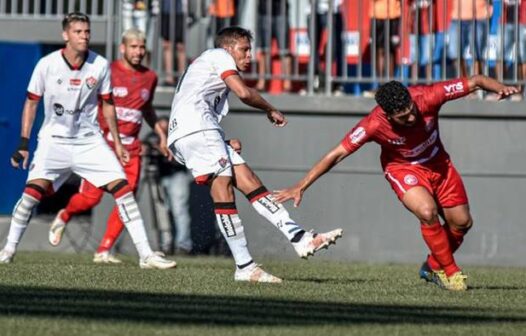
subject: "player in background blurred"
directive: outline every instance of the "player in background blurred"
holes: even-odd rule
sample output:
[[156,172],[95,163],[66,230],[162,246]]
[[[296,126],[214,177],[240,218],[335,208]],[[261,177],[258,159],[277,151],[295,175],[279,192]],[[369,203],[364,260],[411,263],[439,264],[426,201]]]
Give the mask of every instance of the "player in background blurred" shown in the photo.
[[299,256],[305,258],[319,250],[328,246],[341,236],[343,230],[339,229],[325,233],[315,234],[307,232],[290,217],[288,212],[268,191],[257,176],[233,147],[225,142],[224,133],[219,123],[229,110],[227,98],[230,90],[246,104],[266,112],[268,120],[277,127],[286,126],[287,121],[283,114],[269,103],[256,90],[246,86],[239,73],[247,69],[251,60],[251,32],[239,27],[228,27],[221,30],[216,36],[215,49],[210,49],[201,54],[187,69],[178,84],[172,105],[168,136],[169,147],[178,162],[187,166],[198,184],[206,184],[210,186],[218,226],[232,252],[236,264],[235,281],[244,281],[280,283],[281,279],[266,272],[254,262],[248,250],[243,226],[237,210],[234,195],[234,186],[245,195],[257,212],[279,229],[292,244]]
[[[123,33],[120,46],[121,58],[111,63],[111,82],[113,89],[113,96],[116,112],[119,139],[130,155],[129,160],[123,167],[131,190],[135,193],[140,179],[141,165],[141,143],[138,137],[141,127],[143,118],[156,133],[160,139],[159,145],[162,154],[168,156],[168,150],[166,146],[166,136],[157,121],[157,117],[152,104],[157,83],[157,76],[153,71],[142,65],[146,52],[145,45],[146,41],[145,34],[138,29],[130,28]],[[66,226],[72,216],[90,209],[99,203],[103,195],[103,190],[83,179],[78,193],[73,195],[66,207],[59,211],[50,228],[49,235],[49,241],[51,245],[56,246],[60,243]],[[119,217],[119,209],[115,206],[108,218],[106,231],[94,256],[93,261],[97,263],[120,263],[121,261],[109,253],[124,227],[122,221]],[[111,148],[115,148],[115,140],[103,115],[102,105],[99,105],[98,118],[105,139]]]
[[[424,86],[415,86],[408,88],[395,80],[381,86],[377,92],[375,98],[378,105],[351,130],[336,147],[331,150],[294,186],[276,193],[276,201],[283,202],[293,198],[295,207],[299,205],[306,189],[320,177],[345,158],[356,151],[367,142],[374,141],[381,146],[381,162],[386,178],[404,206],[419,219],[423,238],[431,252],[420,270],[421,277],[448,290],[458,291],[467,290],[466,276],[456,264],[453,254],[460,246],[473,221],[470,214],[467,195],[461,178],[452,163],[439,137],[438,114],[442,105],[448,101],[463,97],[476,90],[482,89],[497,93],[501,99],[519,92],[518,88],[507,86],[491,78],[481,75],[442,82]],[[440,223],[439,214],[444,220],[444,225]]]
[[[23,109],[20,144],[11,157],[13,167],[27,169],[29,154],[28,144],[39,101],[43,97],[45,117],[39,132],[37,148],[30,166],[26,186],[20,199],[14,208],[6,245],[0,253],[0,263],[10,263],[13,259],[19,242],[28,225],[32,211],[47,193],[57,189],[72,173],[76,173],[97,187],[102,188],[112,194],[117,204],[120,215],[139,253],[141,268],[171,268],[177,266],[174,261],[167,260],[155,254],[150,247],[140,212],[131,188],[120,165],[129,162],[129,154],[122,144],[117,129],[108,63],[104,58],[89,50],[90,30],[90,18],[82,13],[75,12],[66,15],[62,22],[62,36],[65,42],[65,47],[42,58],[35,67],[29,84],[27,97]],[[113,152],[102,137],[97,120],[97,113],[99,104],[111,135],[115,139]]]

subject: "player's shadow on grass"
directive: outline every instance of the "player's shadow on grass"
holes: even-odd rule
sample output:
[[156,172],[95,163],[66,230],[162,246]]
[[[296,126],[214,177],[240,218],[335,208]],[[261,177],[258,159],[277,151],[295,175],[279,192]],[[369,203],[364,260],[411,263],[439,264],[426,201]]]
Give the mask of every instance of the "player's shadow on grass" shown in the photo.
[[465,307],[413,305],[381,305],[262,299],[247,297],[200,295],[166,295],[131,292],[48,288],[7,286],[0,286],[0,315],[54,318],[73,318],[167,324],[209,324],[230,326],[255,325],[273,326],[280,325],[319,325],[323,324],[346,325],[365,323],[388,324],[440,324],[526,323],[526,318],[503,314],[497,314],[493,311]]

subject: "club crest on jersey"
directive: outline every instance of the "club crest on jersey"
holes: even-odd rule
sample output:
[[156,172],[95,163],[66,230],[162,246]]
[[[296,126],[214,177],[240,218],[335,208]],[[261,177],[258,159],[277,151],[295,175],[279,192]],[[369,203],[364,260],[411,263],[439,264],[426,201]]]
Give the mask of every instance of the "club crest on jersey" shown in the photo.
[[143,101],[148,101],[150,97],[150,93],[148,89],[143,88],[142,90],[141,88],[140,95]]
[[225,168],[227,166],[228,162],[229,161],[225,158],[220,158],[222,159],[218,160],[219,165],[223,168]]
[[412,186],[417,184],[418,182],[418,181],[417,177],[411,174],[407,174],[404,178],[404,183]]
[[86,86],[89,88],[87,89],[92,89],[97,83],[97,79],[95,77],[91,76],[86,79]]
[[356,144],[358,143],[366,136],[366,132],[364,128],[362,127],[358,127],[351,133],[349,137],[351,141],[351,143]]
[[116,97],[126,97],[128,94],[128,89],[125,87],[114,87],[113,90],[113,95]]

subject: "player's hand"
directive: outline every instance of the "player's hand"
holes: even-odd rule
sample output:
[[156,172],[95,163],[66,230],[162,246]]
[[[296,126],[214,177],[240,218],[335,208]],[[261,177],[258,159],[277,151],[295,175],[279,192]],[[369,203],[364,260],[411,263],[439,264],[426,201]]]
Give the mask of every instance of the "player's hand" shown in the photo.
[[25,150],[18,150],[16,151],[15,151],[10,159],[11,164],[14,168],[19,169],[17,168],[27,169],[29,156],[29,151]]
[[521,93],[520,92],[520,90],[518,87],[512,86],[504,86],[497,92],[496,92],[499,97],[498,100],[501,100],[506,98],[512,95]]
[[158,146],[158,149],[160,153],[170,161],[173,160],[173,157],[169,149],[168,148],[166,138],[165,138],[161,140]]
[[273,193],[274,198],[275,196],[276,201],[282,203],[287,201],[291,199],[293,199],[294,203],[294,207],[298,207],[300,204],[302,200],[303,192],[301,188],[296,186],[294,187],[293,187],[281,190],[275,190]]
[[117,157],[123,166],[127,164],[129,162],[130,158],[129,152],[121,145],[123,144],[116,144],[115,146],[115,150]]
[[279,111],[277,110],[272,110],[268,112],[267,111],[267,116],[271,123],[275,126],[280,127],[284,127],[288,122],[284,115]]
[[236,153],[241,154],[242,148],[242,144],[240,140],[236,138],[234,138],[227,141],[228,143]]

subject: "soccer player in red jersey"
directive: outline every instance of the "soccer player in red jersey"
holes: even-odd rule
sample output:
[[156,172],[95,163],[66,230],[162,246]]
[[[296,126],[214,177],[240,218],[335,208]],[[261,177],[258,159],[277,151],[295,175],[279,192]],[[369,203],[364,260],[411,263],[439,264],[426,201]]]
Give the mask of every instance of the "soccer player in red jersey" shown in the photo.
[[[336,147],[332,149],[312,167],[310,171],[294,186],[274,193],[279,203],[293,198],[295,207],[299,205],[306,189],[320,177],[345,158],[356,151],[367,142],[374,141],[381,146],[381,163],[386,178],[404,206],[420,220],[422,236],[431,251],[420,272],[421,277],[448,290],[467,290],[466,277],[456,263],[453,254],[461,244],[465,235],[473,223],[469,209],[467,195],[461,177],[454,167],[440,139],[438,121],[438,112],[444,103],[467,95],[475,90],[482,89],[497,93],[501,99],[519,92],[518,88],[507,86],[486,76],[478,75],[468,78],[464,78],[408,88],[394,80],[381,86],[374,97],[378,105],[349,132]],[[444,218],[444,225],[440,224],[439,213]]]
[[[123,167],[129,184],[134,193],[137,190],[141,168],[141,143],[138,137],[141,127],[143,118],[156,132],[160,140],[160,150],[163,155],[168,156],[165,133],[157,122],[157,117],[152,105],[155,90],[157,83],[157,76],[153,71],[142,65],[145,54],[145,34],[138,29],[129,29],[123,33],[122,42],[120,46],[122,58],[111,63],[111,81],[117,117],[118,130],[121,142],[130,154],[129,161]],[[56,246],[60,243],[65,227],[72,216],[90,209],[99,203],[104,191],[83,179],[78,193],[71,198],[65,209],[59,211],[50,228],[49,235],[49,241],[51,245]],[[119,216],[118,209],[114,207],[108,219],[106,231],[94,257],[94,262],[103,263],[120,263],[120,260],[111,255],[109,251],[122,231],[124,226]],[[105,138],[110,146],[114,149],[114,140],[99,107],[98,120]]]

